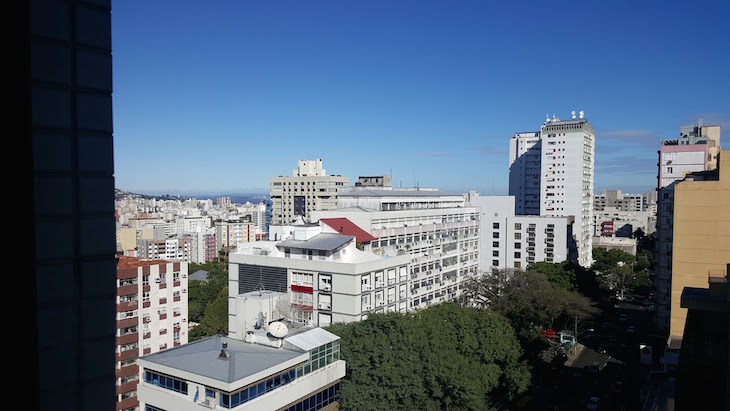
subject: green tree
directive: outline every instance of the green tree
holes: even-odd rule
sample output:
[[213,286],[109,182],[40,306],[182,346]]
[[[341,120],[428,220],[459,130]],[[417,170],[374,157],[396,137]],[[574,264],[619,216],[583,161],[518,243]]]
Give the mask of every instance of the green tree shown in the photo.
[[228,335],[228,287],[224,287],[219,293],[216,299],[205,308],[205,313],[200,323],[200,325],[194,328],[200,328],[201,335],[208,336],[219,334],[224,335]]
[[533,270],[508,272],[498,270],[493,274],[483,275],[468,282],[464,290],[462,301],[467,305],[496,311],[506,317],[519,336],[528,341],[539,336],[539,329],[552,328],[557,324],[563,324],[571,319],[585,319],[594,315],[599,311],[591,300],[577,292],[566,289],[552,283],[545,274]]
[[512,329],[504,317],[494,312],[459,306],[454,303],[443,303],[418,312],[403,315],[398,313],[374,314],[364,321],[354,323],[329,325],[328,330],[341,337],[342,358],[348,362],[347,373],[342,385],[340,409],[345,410],[459,410],[463,409],[478,410],[490,409],[490,398],[508,401],[528,388],[530,377],[529,367],[521,360],[521,349]]

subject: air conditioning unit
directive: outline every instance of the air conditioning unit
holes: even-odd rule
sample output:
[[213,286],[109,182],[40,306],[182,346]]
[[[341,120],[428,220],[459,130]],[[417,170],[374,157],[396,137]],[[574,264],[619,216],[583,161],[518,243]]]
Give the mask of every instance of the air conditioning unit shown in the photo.
[[379,300],[378,305],[382,306],[385,305],[385,301],[380,301]]
[[331,290],[331,285],[327,284],[328,285],[323,285],[322,288],[323,291],[330,292]]
[[319,303],[319,309],[324,310],[330,310],[331,308],[330,304],[326,303]]
[[182,278],[187,278],[187,274],[182,274]]
[[155,278],[155,283],[159,283],[157,284],[161,283],[161,279],[158,277],[159,278]]
[[215,408],[216,405],[215,400],[214,398],[205,398],[200,404],[208,408]]
[[180,321],[184,323],[188,321],[186,319],[182,319],[182,320]]
[[186,289],[184,289],[183,288],[182,293],[186,293]]
[[379,282],[378,284],[377,282],[377,287],[384,287],[384,283],[383,282]]
[[368,291],[372,290],[372,287],[370,285],[366,285],[364,286],[363,287],[363,291]]

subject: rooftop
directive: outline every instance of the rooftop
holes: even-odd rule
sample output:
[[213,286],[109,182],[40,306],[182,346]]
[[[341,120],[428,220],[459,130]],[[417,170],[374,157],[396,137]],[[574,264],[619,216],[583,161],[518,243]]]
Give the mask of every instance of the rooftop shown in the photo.
[[132,257],[120,255],[117,258],[117,269],[136,268],[146,266],[150,266],[170,263],[170,261],[162,260],[147,260],[135,257]]
[[356,237],[353,236],[329,233],[321,233],[307,240],[298,240],[288,239],[277,244],[277,246],[302,249],[313,250],[332,251],[347,244]]
[[444,193],[439,191],[436,189],[426,189],[423,188],[419,189],[414,189],[410,190],[404,189],[380,190],[374,189],[365,189],[340,192],[337,197],[426,197],[461,196],[457,194]]
[[[202,376],[226,383],[231,383],[256,374],[303,355],[303,352],[282,348],[276,348],[242,341],[218,335],[141,357],[142,359],[154,364],[160,365]],[[227,343],[227,350],[230,354],[229,359],[219,359],[223,342]]]

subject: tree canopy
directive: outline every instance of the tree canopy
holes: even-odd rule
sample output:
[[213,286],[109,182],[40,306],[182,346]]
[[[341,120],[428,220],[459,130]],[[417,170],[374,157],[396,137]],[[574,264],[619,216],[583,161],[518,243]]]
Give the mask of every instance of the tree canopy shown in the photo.
[[490,400],[508,400],[527,390],[530,379],[529,367],[521,359],[521,349],[512,328],[504,317],[494,312],[460,306],[455,303],[443,303],[415,313],[403,314],[398,313],[374,314],[364,321],[345,324],[339,323],[331,325],[326,329],[341,337],[342,358],[347,361],[347,374],[342,383],[340,410],[490,410]]
[[[188,317],[190,322],[200,323],[190,331],[189,341],[194,341],[205,336],[220,334],[222,329],[227,331],[223,335],[227,334],[228,304],[227,296],[228,268],[226,264],[215,262],[210,262],[203,264],[190,263],[187,271],[191,274],[201,269],[207,271],[207,282],[196,280],[190,280],[188,286]],[[221,307],[225,308],[225,316],[221,315]],[[223,326],[220,321],[226,321]],[[215,303],[215,307],[210,306]],[[210,314],[211,318],[207,318]]]
[[[468,283],[464,291],[463,300],[465,304],[479,308],[487,308],[505,316],[519,335],[528,340],[537,336],[540,329],[560,327],[569,321],[591,317],[598,312],[593,302],[588,298],[575,291],[565,288],[550,281],[549,277],[541,272],[529,270],[522,271],[498,270],[491,274],[486,274],[474,279]],[[568,275],[561,272],[560,276]],[[556,283],[562,284],[563,280]]]

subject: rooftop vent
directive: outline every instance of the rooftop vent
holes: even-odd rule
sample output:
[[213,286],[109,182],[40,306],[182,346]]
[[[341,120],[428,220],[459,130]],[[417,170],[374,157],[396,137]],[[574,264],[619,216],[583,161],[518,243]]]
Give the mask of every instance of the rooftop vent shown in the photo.
[[227,359],[230,357],[230,353],[227,350],[227,344],[226,342],[222,342],[222,348],[218,358],[221,359]]

